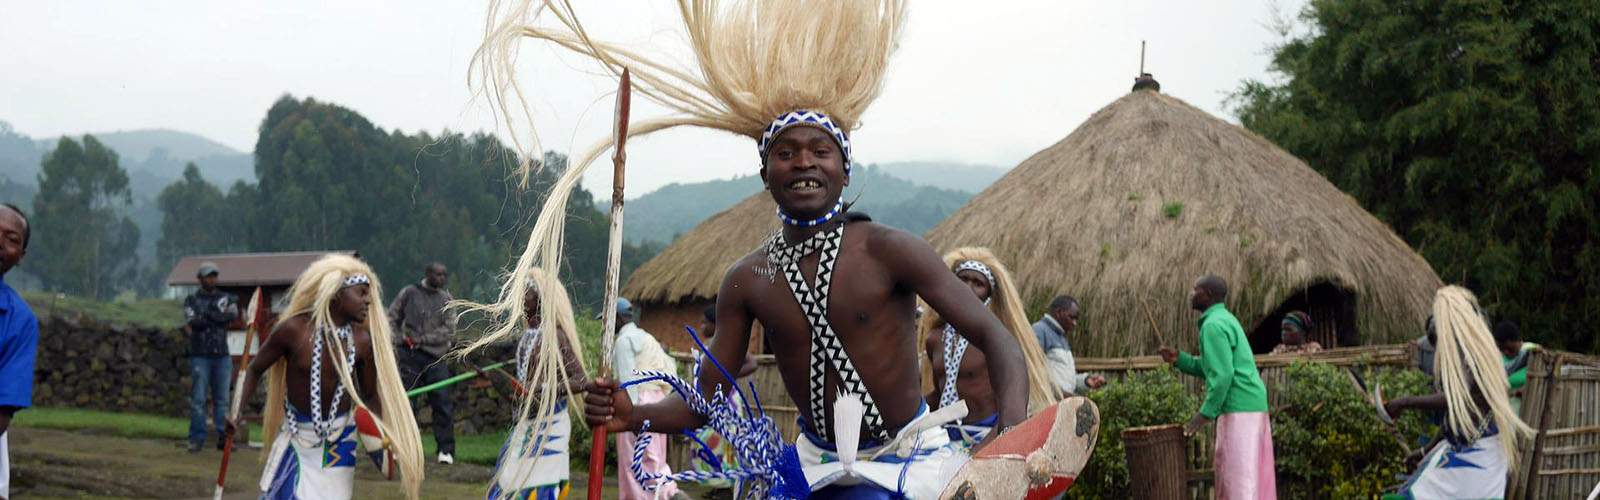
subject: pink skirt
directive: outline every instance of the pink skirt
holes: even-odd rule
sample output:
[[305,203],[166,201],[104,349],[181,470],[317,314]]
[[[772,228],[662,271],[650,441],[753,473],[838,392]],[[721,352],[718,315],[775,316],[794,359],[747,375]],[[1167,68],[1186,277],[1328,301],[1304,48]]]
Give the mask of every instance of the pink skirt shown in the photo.
[[1276,500],[1275,467],[1269,415],[1264,412],[1223,414],[1217,419],[1214,455],[1215,479],[1215,498],[1231,500]]

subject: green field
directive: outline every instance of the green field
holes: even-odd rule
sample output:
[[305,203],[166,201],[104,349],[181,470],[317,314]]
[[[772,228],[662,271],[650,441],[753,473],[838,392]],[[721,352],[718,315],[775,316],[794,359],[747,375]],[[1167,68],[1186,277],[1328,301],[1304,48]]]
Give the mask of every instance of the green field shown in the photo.
[[[17,413],[14,422],[17,426],[73,431],[94,429],[108,432],[123,437],[182,440],[187,438],[188,420],[183,418],[65,408],[27,408]],[[457,436],[457,448],[455,457],[458,461],[488,466],[493,466],[507,433],[498,433]],[[425,430],[423,437],[425,456],[432,458],[437,448],[431,433]],[[252,436],[252,440],[260,440],[258,427]]]
[[23,291],[22,295],[37,317],[55,316],[60,317],[88,317],[102,323],[147,327],[176,328],[183,323],[182,303],[176,300],[154,299],[117,300],[106,302],[75,296],[45,292]]

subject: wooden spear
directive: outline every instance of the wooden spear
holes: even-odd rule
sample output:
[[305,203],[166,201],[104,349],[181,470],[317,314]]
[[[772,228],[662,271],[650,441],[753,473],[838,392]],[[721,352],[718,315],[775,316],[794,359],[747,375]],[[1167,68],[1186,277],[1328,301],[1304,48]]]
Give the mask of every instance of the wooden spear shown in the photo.
[[1144,297],[1141,292],[1138,298],[1142,309],[1150,323],[1153,331],[1158,341],[1158,346],[1162,346],[1167,345],[1165,336],[1156,322]]
[[[237,421],[241,411],[242,401],[248,396],[241,394],[243,382],[249,367],[251,352],[254,341],[265,322],[269,308],[260,306],[263,299],[261,288],[257,287],[253,294],[246,313],[251,319],[246,329],[246,336],[241,357],[241,367],[232,393],[233,399],[229,415],[229,421]],[[218,500],[222,498],[227,471],[234,440],[234,431],[226,431],[224,435],[223,451],[213,499]],[[216,404],[223,404],[219,400]]]
[[[630,72],[624,67],[620,80],[616,101],[614,130],[613,179],[611,203],[608,256],[603,308],[602,356],[600,360],[600,377],[612,377],[611,355],[614,343],[617,317],[616,308],[623,232],[624,186],[626,157],[625,150],[628,129],[631,89]],[[603,426],[592,429],[593,438],[590,457],[587,496],[588,500],[600,500],[603,481],[606,444],[606,431]]]

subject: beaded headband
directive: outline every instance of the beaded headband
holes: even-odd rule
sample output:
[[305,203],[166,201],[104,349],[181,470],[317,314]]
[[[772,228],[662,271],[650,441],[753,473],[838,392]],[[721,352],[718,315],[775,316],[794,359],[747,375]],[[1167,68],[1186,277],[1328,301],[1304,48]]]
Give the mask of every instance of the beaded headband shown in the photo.
[[954,274],[966,270],[976,271],[985,277],[990,288],[992,291],[996,286],[996,279],[991,269],[985,264],[976,260],[966,260],[958,263],[953,269]]
[[849,177],[852,159],[850,139],[844,129],[836,125],[832,119],[822,112],[809,110],[796,110],[781,115],[773,120],[763,132],[761,137],[758,141],[758,149],[764,165],[773,140],[784,131],[795,126],[809,126],[817,128],[829,133],[837,143],[841,150],[845,174]]
[[341,287],[348,287],[371,283],[370,278],[364,274],[354,274],[344,279]]

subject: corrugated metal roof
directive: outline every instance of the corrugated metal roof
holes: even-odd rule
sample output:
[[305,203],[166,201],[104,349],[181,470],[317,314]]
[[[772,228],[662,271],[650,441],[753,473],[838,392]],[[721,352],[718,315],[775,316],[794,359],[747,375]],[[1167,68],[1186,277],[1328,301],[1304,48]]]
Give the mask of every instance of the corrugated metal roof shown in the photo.
[[176,263],[166,279],[167,286],[195,286],[199,284],[196,273],[202,262],[214,262],[219,267],[218,286],[260,286],[289,285],[313,262],[326,255],[339,254],[359,257],[359,253],[353,250],[334,250],[327,251],[223,254],[185,256]]

